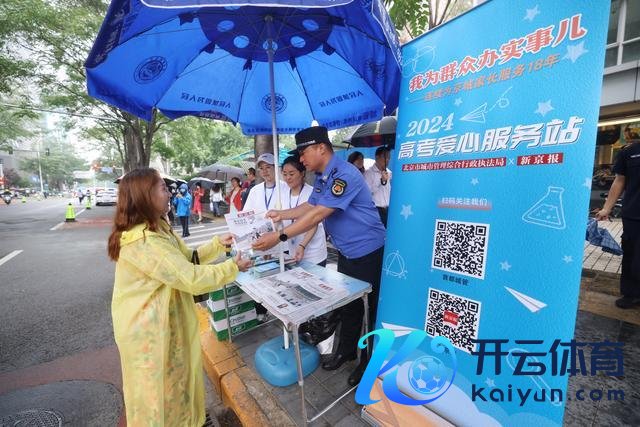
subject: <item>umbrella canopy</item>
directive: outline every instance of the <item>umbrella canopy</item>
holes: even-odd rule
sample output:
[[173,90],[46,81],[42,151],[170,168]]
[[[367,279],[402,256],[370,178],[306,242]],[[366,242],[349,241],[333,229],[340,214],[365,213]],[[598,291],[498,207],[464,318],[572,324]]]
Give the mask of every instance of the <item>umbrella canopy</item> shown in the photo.
[[245,174],[243,169],[238,167],[222,164],[215,163],[204,168],[198,171],[197,173],[199,177],[204,177],[213,180],[219,180],[225,182],[229,180],[234,177],[236,177],[241,180],[243,179]]
[[375,147],[385,145],[393,149],[395,145],[397,120],[395,116],[386,116],[380,120],[373,122],[364,124],[357,128],[351,136],[344,142],[349,142],[350,145],[356,147]]
[[197,176],[189,180],[188,186],[191,187],[195,186],[199,182],[204,189],[208,189],[212,188],[215,184],[224,184],[225,182],[226,181],[215,179],[211,179],[204,177]]
[[151,118],[154,107],[170,118],[191,115],[240,123],[245,134],[294,133],[309,126],[313,119],[330,129],[360,124],[379,118],[397,108],[400,82],[400,52],[395,31],[382,2],[310,0],[304,2],[304,8],[277,7],[278,1],[270,2],[270,6],[244,6],[258,1],[246,0],[236,4],[212,0],[147,0],[148,4],[157,5],[165,8],[148,7],[133,0],[113,0],[99,34],[86,62],[88,92],[92,96],[147,120]]

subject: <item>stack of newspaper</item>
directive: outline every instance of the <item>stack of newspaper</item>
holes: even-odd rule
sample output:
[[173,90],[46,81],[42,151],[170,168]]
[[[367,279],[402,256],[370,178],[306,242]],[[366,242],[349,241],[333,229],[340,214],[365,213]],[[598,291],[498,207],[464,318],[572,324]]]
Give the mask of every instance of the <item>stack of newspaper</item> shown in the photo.
[[216,333],[218,340],[226,340],[229,338],[228,333],[228,324],[231,323],[231,331],[233,336],[253,328],[258,324],[254,301],[250,296],[245,293],[236,285],[231,285],[227,287],[226,306],[223,288],[209,294],[209,299],[206,303],[210,316],[209,320],[213,331]]
[[262,278],[258,278],[250,283],[243,284],[243,288],[251,295],[262,303],[270,311],[275,314],[285,315],[294,322],[303,321],[321,312],[325,312],[327,307],[331,306],[349,295],[348,290],[340,284],[336,285],[329,285],[313,274],[298,267],[288,271]]

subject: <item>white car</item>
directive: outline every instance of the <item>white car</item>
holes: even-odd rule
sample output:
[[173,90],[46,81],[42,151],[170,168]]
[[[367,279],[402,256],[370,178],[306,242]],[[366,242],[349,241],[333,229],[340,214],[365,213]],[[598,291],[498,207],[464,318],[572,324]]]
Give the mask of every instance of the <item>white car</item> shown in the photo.
[[105,189],[101,189],[97,190],[96,199],[96,206],[108,204],[116,204],[117,200],[117,190],[114,188],[109,188]]

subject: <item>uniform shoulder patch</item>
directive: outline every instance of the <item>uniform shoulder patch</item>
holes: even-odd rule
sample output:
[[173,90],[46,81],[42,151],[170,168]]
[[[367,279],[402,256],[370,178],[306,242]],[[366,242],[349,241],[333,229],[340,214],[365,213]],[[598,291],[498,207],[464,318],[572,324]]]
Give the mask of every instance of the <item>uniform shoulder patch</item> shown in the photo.
[[345,190],[347,186],[347,182],[341,179],[335,178],[331,186],[331,193],[335,196],[339,196],[343,195]]

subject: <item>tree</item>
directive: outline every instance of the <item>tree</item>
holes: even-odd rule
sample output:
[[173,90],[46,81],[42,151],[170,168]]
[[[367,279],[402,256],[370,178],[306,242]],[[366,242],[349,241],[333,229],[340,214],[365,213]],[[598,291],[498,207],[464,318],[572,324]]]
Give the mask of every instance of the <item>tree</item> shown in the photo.
[[15,147],[16,143],[28,138],[33,135],[33,131],[29,127],[29,120],[38,116],[32,113],[21,110],[16,110],[2,109],[0,112],[0,150],[7,151]]
[[173,166],[188,174],[192,173],[195,169],[214,163],[220,158],[241,153],[245,151],[251,147],[251,139],[243,135],[238,127],[226,122],[214,121],[192,117],[186,117],[179,120],[171,122],[164,127],[163,132],[156,135],[155,151],[164,159],[170,161]]
[[22,178],[15,169],[11,168],[4,171],[5,181],[5,188],[16,187],[21,187],[30,186],[29,182]]
[[[2,41],[0,45],[0,82],[8,78],[14,84],[0,86],[0,91],[10,92],[17,79],[37,95],[30,97],[49,107],[59,109],[68,113],[66,126],[95,127],[102,136],[114,144],[126,171],[139,167],[148,166],[156,132],[167,120],[154,113],[151,121],[146,122],[130,114],[89,97],[86,92],[86,76],[83,64],[107,10],[107,2],[100,0],[58,0],[54,2],[43,0],[4,0],[0,9],[0,21]],[[95,115],[103,119],[94,121],[78,120],[77,115]]]
[[338,129],[332,138],[332,143],[342,145],[346,139],[350,137],[353,133],[359,126],[353,126],[349,127]]
[[384,0],[392,20],[397,30],[401,33],[405,32],[412,39],[437,26],[468,9],[473,5],[473,0]]
[[[48,184],[50,188],[62,189],[63,184],[70,185],[73,181],[73,171],[87,168],[86,162],[75,155],[73,147],[70,143],[54,141],[49,144],[50,155],[44,155],[44,148],[40,155],[40,165],[42,170],[43,182]],[[39,171],[37,157],[34,152],[34,157],[22,160],[20,168],[37,176]]]

